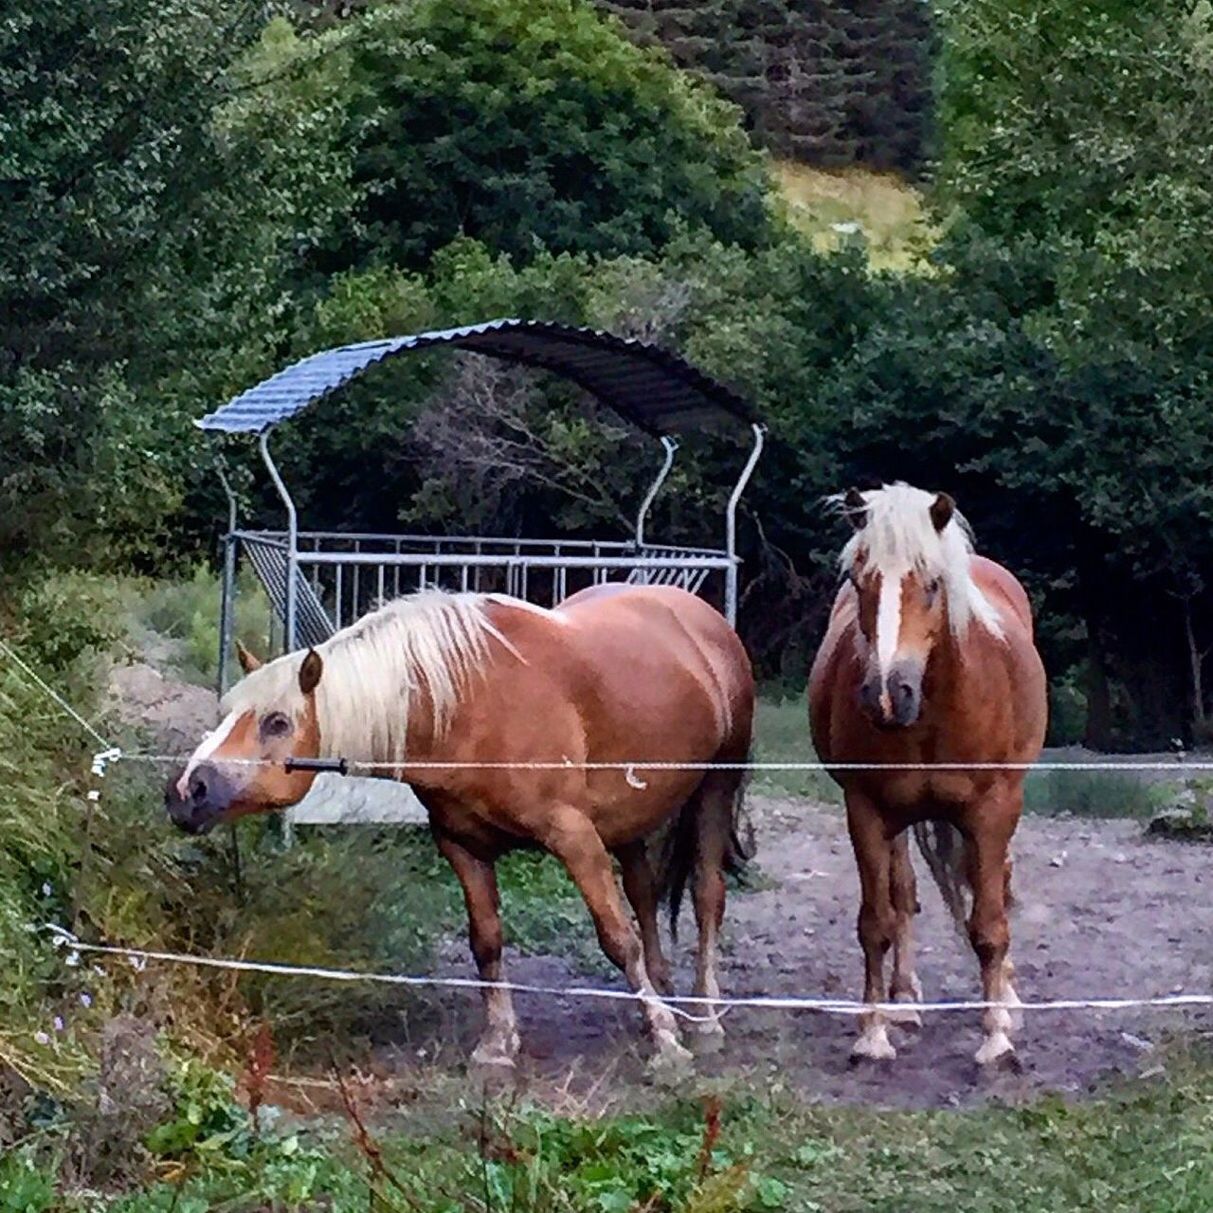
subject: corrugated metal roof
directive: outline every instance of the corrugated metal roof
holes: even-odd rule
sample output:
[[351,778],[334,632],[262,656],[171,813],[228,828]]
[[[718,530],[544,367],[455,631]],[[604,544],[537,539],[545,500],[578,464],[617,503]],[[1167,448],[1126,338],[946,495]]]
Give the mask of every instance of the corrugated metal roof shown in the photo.
[[634,425],[653,434],[693,431],[730,422],[748,424],[757,418],[742,396],[694,368],[679,356],[660,347],[598,331],[538,321],[500,319],[476,325],[360,343],[313,354],[247,390],[195,423],[203,430],[231,433],[260,433],[293,416],[380,361],[406,351],[446,345],[548,370],[581,386]]

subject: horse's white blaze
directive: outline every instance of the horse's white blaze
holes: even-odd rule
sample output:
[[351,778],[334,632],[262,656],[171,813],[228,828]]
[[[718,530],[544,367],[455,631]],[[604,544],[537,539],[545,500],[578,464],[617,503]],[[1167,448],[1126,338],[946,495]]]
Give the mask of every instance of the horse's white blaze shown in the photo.
[[[883,582],[902,579],[910,571],[927,580],[940,579],[946,596],[949,628],[959,638],[973,621],[999,639],[1005,635],[998,608],[978,586],[971,573],[972,537],[966,520],[956,511],[941,532],[936,531],[930,512],[936,496],[900,483],[864,493],[865,519],[863,527],[854,534],[842,551],[840,563],[843,570],[852,570],[862,556],[864,569],[880,573]],[[841,508],[843,497],[830,499]]]
[[235,725],[238,718],[237,713],[231,712],[215,730],[206,736],[190,758],[183,773],[176,786],[178,794],[183,800],[187,794],[190,776],[200,765],[213,755],[228,737]]
[[896,656],[900,642],[903,576],[895,572],[882,574],[876,625],[876,642],[877,658],[883,688]]

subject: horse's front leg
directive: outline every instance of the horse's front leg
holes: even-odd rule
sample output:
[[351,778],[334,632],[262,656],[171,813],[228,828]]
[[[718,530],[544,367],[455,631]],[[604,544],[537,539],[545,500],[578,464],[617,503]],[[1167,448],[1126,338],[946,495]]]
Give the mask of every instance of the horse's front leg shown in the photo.
[[[481,981],[496,983],[502,981],[502,960],[503,936],[499,910],[499,897],[494,865],[474,855],[452,838],[438,834],[436,840],[440,851],[451,865],[462,886],[468,915],[470,944]],[[512,1067],[520,1044],[512,998],[508,989],[488,987],[482,990],[486,1021],[480,1040],[472,1054],[472,1061],[480,1065]]]
[[[914,965],[913,921],[919,910],[916,879],[909,851],[908,833],[903,831],[891,845],[890,889],[895,919],[895,929],[893,943],[893,969],[889,995],[894,1002],[921,1002],[922,988]],[[921,1015],[916,1009],[890,1012],[889,1019],[906,1029],[921,1026]]]
[[[864,1003],[874,1004],[886,1002],[885,958],[895,936],[896,918],[891,895],[892,848],[886,827],[875,805],[868,797],[849,791],[846,796],[848,827],[860,876],[861,900],[857,929],[865,964]],[[889,1039],[886,1015],[873,1008],[860,1017],[861,1032],[851,1051],[852,1062],[890,1060],[896,1057],[896,1050]]]
[[540,839],[544,846],[562,862],[580,891],[592,916],[601,947],[610,960],[623,971],[632,989],[641,995],[645,1017],[658,1055],[664,1059],[681,1062],[689,1060],[690,1055],[679,1042],[676,1019],[668,1006],[662,1003],[646,969],[643,945],[623,910],[609,855],[591,821],[574,807],[565,805],[556,808],[544,826]]
[[969,881],[973,896],[973,907],[969,925],[969,936],[981,967],[984,1001],[994,1004],[983,1012],[984,1039],[975,1056],[980,1066],[1016,1065],[1016,1055],[1010,1034],[1014,1027],[1019,1000],[1012,985],[1013,969],[1009,957],[1010,935],[1007,908],[1010,880],[1008,855],[1010,839],[1019,818],[1019,806],[1012,802],[985,803],[972,814],[969,829]]

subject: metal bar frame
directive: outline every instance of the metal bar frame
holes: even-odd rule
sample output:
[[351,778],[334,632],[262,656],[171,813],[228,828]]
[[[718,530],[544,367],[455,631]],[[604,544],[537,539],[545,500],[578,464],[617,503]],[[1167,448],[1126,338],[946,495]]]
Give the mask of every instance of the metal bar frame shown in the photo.
[[637,517],[635,532],[635,541],[638,548],[645,547],[644,529],[648,511],[669,474],[672,468],[679,445],[677,440],[663,434],[661,441],[665,453],[663,462],[640,507]]
[[[487,537],[476,539],[455,539],[426,536],[428,546],[425,551],[401,552],[401,556],[433,561],[435,555],[464,559],[473,556],[486,555],[496,559],[529,559],[528,552],[562,555],[565,549],[594,553],[611,552],[623,555],[635,554],[635,540],[618,541],[560,540],[521,540]],[[239,538],[279,547],[284,551],[289,547],[287,532],[242,530],[237,533]],[[659,550],[663,553],[712,556],[724,552],[719,548],[694,547],[678,544],[646,544],[650,551]],[[297,538],[301,545],[331,540],[338,544],[359,538],[342,532],[301,532]],[[393,537],[373,536],[393,543],[393,550],[385,552],[358,547],[347,552],[371,560],[395,554]],[[466,542],[472,550],[461,553],[455,545]],[[413,537],[413,541],[420,548],[419,537]],[[444,551],[444,546],[455,550]],[[494,553],[495,544],[500,550]]]
[[[270,429],[265,429],[260,435],[258,444],[263,462],[286,509],[288,525],[287,538],[287,557],[283,643],[283,650],[288,653],[294,651],[296,632],[297,597],[296,576],[298,561],[298,527],[296,507],[272,457],[269,448]],[[294,823],[292,810],[287,809],[282,816],[282,844],[288,848],[294,844]]]
[[259,448],[263,462],[286,509],[288,525],[287,538],[287,561],[285,599],[284,640],[284,652],[294,651],[296,635],[297,594],[296,577],[300,554],[298,546],[299,537],[296,508],[269,450],[270,429],[265,429],[259,437]]
[[528,568],[557,569],[561,568],[612,569],[726,569],[737,562],[725,552],[684,555],[647,555],[590,557],[584,556],[535,556],[525,555],[475,556],[454,554],[437,556],[412,554],[327,552],[302,551],[296,554],[296,564],[304,567],[309,565],[389,568],[394,566],[417,567],[429,566],[438,567],[501,568],[521,570]]

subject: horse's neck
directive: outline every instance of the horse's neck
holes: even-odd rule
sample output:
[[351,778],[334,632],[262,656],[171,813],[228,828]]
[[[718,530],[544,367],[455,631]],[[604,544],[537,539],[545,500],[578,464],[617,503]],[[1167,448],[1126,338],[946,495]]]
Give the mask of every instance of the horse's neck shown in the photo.
[[944,627],[929,656],[926,675],[931,685],[926,701],[942,704],[951,703],[963,698],[972,680],[971,664],[966,658],[966,651],[972,639],[968,634],[959,639],[949,624]]
[[938,702],[953,704],[965,704],[974,695],[982,695],[989,672],[983,660],[982,650],[987,641],[995,640],[977,619],[970,619],[964,633],[958,637],[949,626],[945,628],[931,653],[927,672],[932,683],[932,697]]

